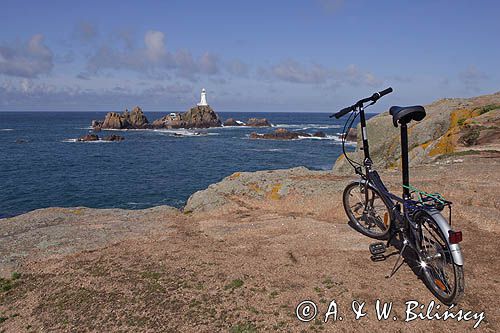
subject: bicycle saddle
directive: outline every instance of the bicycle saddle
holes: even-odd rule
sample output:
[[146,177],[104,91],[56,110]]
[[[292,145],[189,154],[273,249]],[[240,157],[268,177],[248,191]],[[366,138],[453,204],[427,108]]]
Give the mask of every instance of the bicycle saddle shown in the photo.
[[393,118],[393,123],[395,127],[398,127],[397,123],[404,124],[408,123],[412,120],[418,121],[423,120],[426,114],[424,107],[416,105],[418,106],[410,106],[404,107],[396,106],[392,106],[389,111]]

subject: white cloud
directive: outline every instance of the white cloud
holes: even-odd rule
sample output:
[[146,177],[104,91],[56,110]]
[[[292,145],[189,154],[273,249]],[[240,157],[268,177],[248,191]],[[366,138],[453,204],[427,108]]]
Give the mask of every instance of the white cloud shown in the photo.
[[365,72],[360,69],[356,65],[350,64],[345,71],[341,71],[338,76],[348,82],[352,85],[364,85],[372,87],[378,86],[378,85],[382,84],[382,80],[377,79],[373,74],[369,72]]
[[272,67],[271,70],[276,77],[286,81],[301,83],[324,83],[330,75],[330,71],[324,67],[316,64],[311,66],[308,68],[293,60],[288,60]]
[[202,55],[199,59],[195,59],[189,51],[183,49],[172,52],[167,49],[164,32],[151,30],[146,32],[144,36],[144,46],[140,48],[128,48],[120,50],[107,46],[103,46],[96,51],[89,59],[87,66],[87,70],[91,73],[96,74],[103,70],[109,69],[118,70],[122,69],[135,71],[149,74],[149,76],[157,78],[164,78],[171,72],[180,77],[192,79],[197,75],[204,74],[213,75],[219,73],[218,58],[214,55],[207,52]]
[[165,57],[166,53],[166,48],[164,38],[164,33],[159,31],[147,31],[144,38],[144,42],[146,47],[145,53],[151,61],[156,62],[160,61],[162,57]]
[[43,42],[44,36],[41,34],[35,34],[26,44],[16,45],[0,45],[0,74],[11,76],[30,78],[34,78],[40,75],[49,73],[53,67],[53,53]]
[[338,70],[317,64],[313,64],[308,66],[300,63],[292,58],[266,68],[261,67],[258,71],[259,78],[270,81],[275,80],[303,84],[327,84],[331,86],[339,87],[346,84],[356,86],[361,85],[373,87],[381,84],[383,80],[377,79],[373,73],[363,71],[354,65],[350,65],[344,70]]

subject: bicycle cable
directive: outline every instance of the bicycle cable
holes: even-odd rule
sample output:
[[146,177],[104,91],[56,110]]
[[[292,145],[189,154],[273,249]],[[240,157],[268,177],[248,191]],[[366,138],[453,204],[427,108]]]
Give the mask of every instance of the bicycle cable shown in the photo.
[[351,166],[355,169],[356,169],[355,163],[358,167],[363,165],[349,158],[345,149],[345,144],[347,135],[346,128],[347,126],[347,129],[350,129],[355,120],[359,114],[359,111],[356,110],[355,112],[350,114],[348,118],[344,124],[342,139],[342,148],[343,154],[346,159]]

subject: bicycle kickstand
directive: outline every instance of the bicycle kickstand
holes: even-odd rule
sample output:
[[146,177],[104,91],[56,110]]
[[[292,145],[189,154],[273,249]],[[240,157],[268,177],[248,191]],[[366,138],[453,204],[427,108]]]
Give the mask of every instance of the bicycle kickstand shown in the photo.
[[391,278],[399,269],[403,264],[404,262],[404,258],[398,266],[398,264],[408,244],[408,240],[404,239],[403,242],[403,246],[395,263],[393,267],[391,273],[385,278]]

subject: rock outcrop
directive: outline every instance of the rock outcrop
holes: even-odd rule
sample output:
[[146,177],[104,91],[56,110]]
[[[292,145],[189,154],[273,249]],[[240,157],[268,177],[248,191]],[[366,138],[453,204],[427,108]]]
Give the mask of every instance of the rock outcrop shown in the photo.
[[151,125],[152,128],[201,128],[220,127],[222,123],[216,112],[209,106],[197,106],[184,113],[172,113],[154,121]]
[[102,139],[105,141],[123,141],[125,138],[122,136],[117,135],[113,134],[113,135],[106,136]]
[[92,126],[94,130],[109,129],[133,129],[148,128],[148,120],[140,107],[137,106],[130,112],[127,110],[120,114],[116,112],[108,112],[103,122],[95,120],[92,121]]
[[220,127],[222,123],[216,112],[209,106],[197,106],[184,113],[171,113],[150,123],[140,107],[135,107],[130,113],[127,109],[122,113],[111,112],[107,113],[104,121],[92,120],[92,128],[96,131],[103,129],[138,129],[161,128],[171,129],[174,128],[201,128]]
[[182,115],[183,128],[200,128],[221,127],[222,123],[217,114],[210,106],[197,106],[192,108],[187,112]]
[[134,128],[142,128],[146,126],[147,126],[148,122],[147,118],[140,107],[137,106],[133,108],[133,109],[129,114],[129,121],[130,125]]
[[271,123],[265,118],[249,118],[247,122],[246,121],[246,126],[257,127],[270,127],[271,125]]
[[[100,139],[98,135],[93,133],[89,133],[77,139],[77,141],[82,142],[88,142],[95,141],[99,141]],[[125,138],[121,136],[113,134],[112,135],[106,136],[101,139],[104,141],[123,141]]]
[[316,133],[312,134],[312,137],[317,137],[322,138],[326,137],[326,134],[322,131],[317,131],[319,132],[314,132]]
[[346,141],[355,142],[357,142],[357,132],[358,134],[357,128],[349,128],[349,129],[346,134],[343,134],[341,136],[345,135],[345,137]]
[[[483,150],[500,150],[500,92],[491,95],[487,95],[466,99],[443,99],[435,102],[425,107],[427,115],[421,122],[413,122],[408,125],[410,165],[415,165],[431,162],[443,155],[460,154],[472,149]],[[370,146],[370,154],[377,168],[400,168],[400,133],[399,128],[395,128],[392,123],[392,117],[387,111],[367,120],[367,134]],[[352,172],[351,167],[342,155],[337,160],[333,168],[336,173],[344,174]],[[361,145],[358,137],[358,147],[355,152],[350,153],[350,157],[357,161],[362,161],[363,152],[359,149]]]
[[91,133],[89,134],[87,134],[79,138],[78,137],[78,141],[83,142],[96,141],[100,140],[99,139],[98,135]]
[[97,132],[101,130],[102,129],[103,121],[96,120],[92,120],[91,126],[93,129],[93,130]]
[[173,113],[166,115],[159,119],[153,121],[151,125],[154,128],[178,128],[182,127],[183,124],[182,119],[182,114],[180,113]]
[[251,139],[263,139],[286,140],[291,140],[300,138],[315,137],[321,138],[326,136],[325,132],[319,131],[313,134],[312,135],[304,132],[293,132],[283,128],[279,128],[273,132],[261,134],[254,132],[251,133],[250,136]]
[[223,125],[226,126],[245,126],[246,124],[233,118],[228,118],[224,123]]

